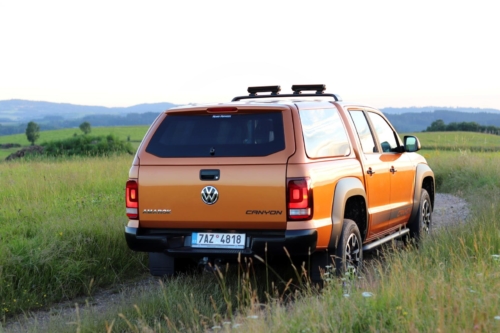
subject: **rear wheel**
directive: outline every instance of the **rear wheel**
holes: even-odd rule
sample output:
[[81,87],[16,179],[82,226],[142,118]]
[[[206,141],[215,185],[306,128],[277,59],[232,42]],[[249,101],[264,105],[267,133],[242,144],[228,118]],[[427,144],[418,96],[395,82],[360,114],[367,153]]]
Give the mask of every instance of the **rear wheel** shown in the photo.
[[346,272],[358,273],[361,269],[363,260],[362,245],[362,241],[358,227],[354,221],[349,219],[344,219],[342,231],[336,250],[334,252],[334,259],[331,258],[332,253],[326,251],[322,252],[316,252],[312,254],[311,259],[310,275],[312,283],[322,285],[323,280],[321,275],[321,271],[328,272],[328,266],[335,267],[335,273],[339,276],[344,276]]
[[421,238],[428,234],[429,234],[432,222],[432,208],[430,196],[426,190],[422,188],[420,198],[419,209],[417,214],[413,220],[408,223],[408,227],[410,230],[409,236],[410,240],[414,239],[418,242]]
[[345,219],[343,225],[342,231],[336,251],[335,262],[336,272],[339,276],[343,276],[347,272],[351,272],[357,273],[361,270],[363,261],[362,242],[358,226],[356,224],[353,220]]

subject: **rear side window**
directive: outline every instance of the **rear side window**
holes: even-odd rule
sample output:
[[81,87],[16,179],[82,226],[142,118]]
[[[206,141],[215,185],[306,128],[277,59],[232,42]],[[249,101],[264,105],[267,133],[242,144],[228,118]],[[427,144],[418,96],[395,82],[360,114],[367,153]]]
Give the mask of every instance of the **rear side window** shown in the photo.
[[157,129],[146,149],[147,152],[159,157],[227,157],[266,156],[285,149],[285,145],[282,112],[260,112],[247,114],[169,114]]
[[326,157],[345,156],[350,154],[350,147],[346,132],[337,110],[333,109],[300,110],[300,115],[303,131],[304,140],[307,154],[309,158],[319,158]]

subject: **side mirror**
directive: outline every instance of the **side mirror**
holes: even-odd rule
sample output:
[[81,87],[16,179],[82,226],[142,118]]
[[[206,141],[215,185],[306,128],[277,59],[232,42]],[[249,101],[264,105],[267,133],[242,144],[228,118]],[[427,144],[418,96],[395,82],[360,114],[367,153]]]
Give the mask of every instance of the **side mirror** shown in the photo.
[[421,149],[421,145],[417,137],[413,136],[404,136],[404,148],[405,152],[415,152]]

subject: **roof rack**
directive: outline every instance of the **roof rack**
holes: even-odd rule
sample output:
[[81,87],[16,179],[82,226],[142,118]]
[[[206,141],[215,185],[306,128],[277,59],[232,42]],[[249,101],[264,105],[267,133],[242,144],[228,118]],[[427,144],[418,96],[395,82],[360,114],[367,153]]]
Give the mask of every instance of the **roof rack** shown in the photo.
[[[238,96],[233,98],[232,101],[238,101],[244,99],[266,98],[273,97],[295,97],[299,96],[304,97],[333,97],[335,101],[342,101],[339,95],[328,93],[323,93],[326,89],[326,85],[322,84],[313,84],[309,85],[292,85],[293,94],[284,94],[280,95],[281,88],[279,85],[271,86],[260,86],[248,87],[247,91],[250,93],[246,96]],[[315,91],[315,93],[307,93],[303,94],[302,91]],[[263,92],[270,92],[270,94],[262,95],[257,94]]]

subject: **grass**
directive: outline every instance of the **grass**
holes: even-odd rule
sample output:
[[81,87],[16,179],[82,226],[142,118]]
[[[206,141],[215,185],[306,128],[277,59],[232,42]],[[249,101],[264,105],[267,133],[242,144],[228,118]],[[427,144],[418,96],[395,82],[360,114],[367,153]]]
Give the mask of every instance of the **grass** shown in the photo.
[[46,159],[5,163],[0,163],[0,318],[19,311],[42,307],[48,304],[83,294],[91,294],[96,287],[112,284],[144,273],[143,256],[129,251],[124,241],[123,230],[127,220],[124,207],[124,186],[132,158],[128,155],[106,158],[75,158],[63,160]]
[[[112,134],[118,137],[119,139],[128,141],[129,138],[134,149],[137,149],[149,127],[150,126],[119,126],[115,127],[93,127],[90,135],[105,135]],[[40,137],[36,143],[39,144],[45,142],[58,141],[73,137],[75,133],[78,135],[83,135],[83,132],[78,128],[74,128],[72,129],[65,129],[46,131],[40,132]],[[27,139],[26,135],[24,133],[14,135],[0,136],[0,144],[11,143],[17,143],[27,147],[30,143]],[[21,148],[11,148],[9,149],[0,149],[0,161],[4,160],[9,155],[19,150]]]
[[[91,135],[105,135],[112,134],[126,141],[129,135],[131,141],[141,141],[143,138],[149,126],[118,126],[114,127],[91,127]],[[37,143],[60,140],[72,137],[75,133],[82,136],[83,132],[78,128],[73,128],[71,129],[65,129],[45,131],[40,131],[40,137],[37,141]],[[0,136],[0,144],[5,143],[18,143],[22,145],[29,145],[30,143],[27,139],[26,135],[24,133],[14,135]]]
[[466,150],[484,152],[496,152],[500,151],[500,136],[498,135],[470,132],[420,132],[418,133],[412,133],[409,135],[414,135],[418,137],[422,145],[423,149],[438,150],[445,150],[460,151]]

